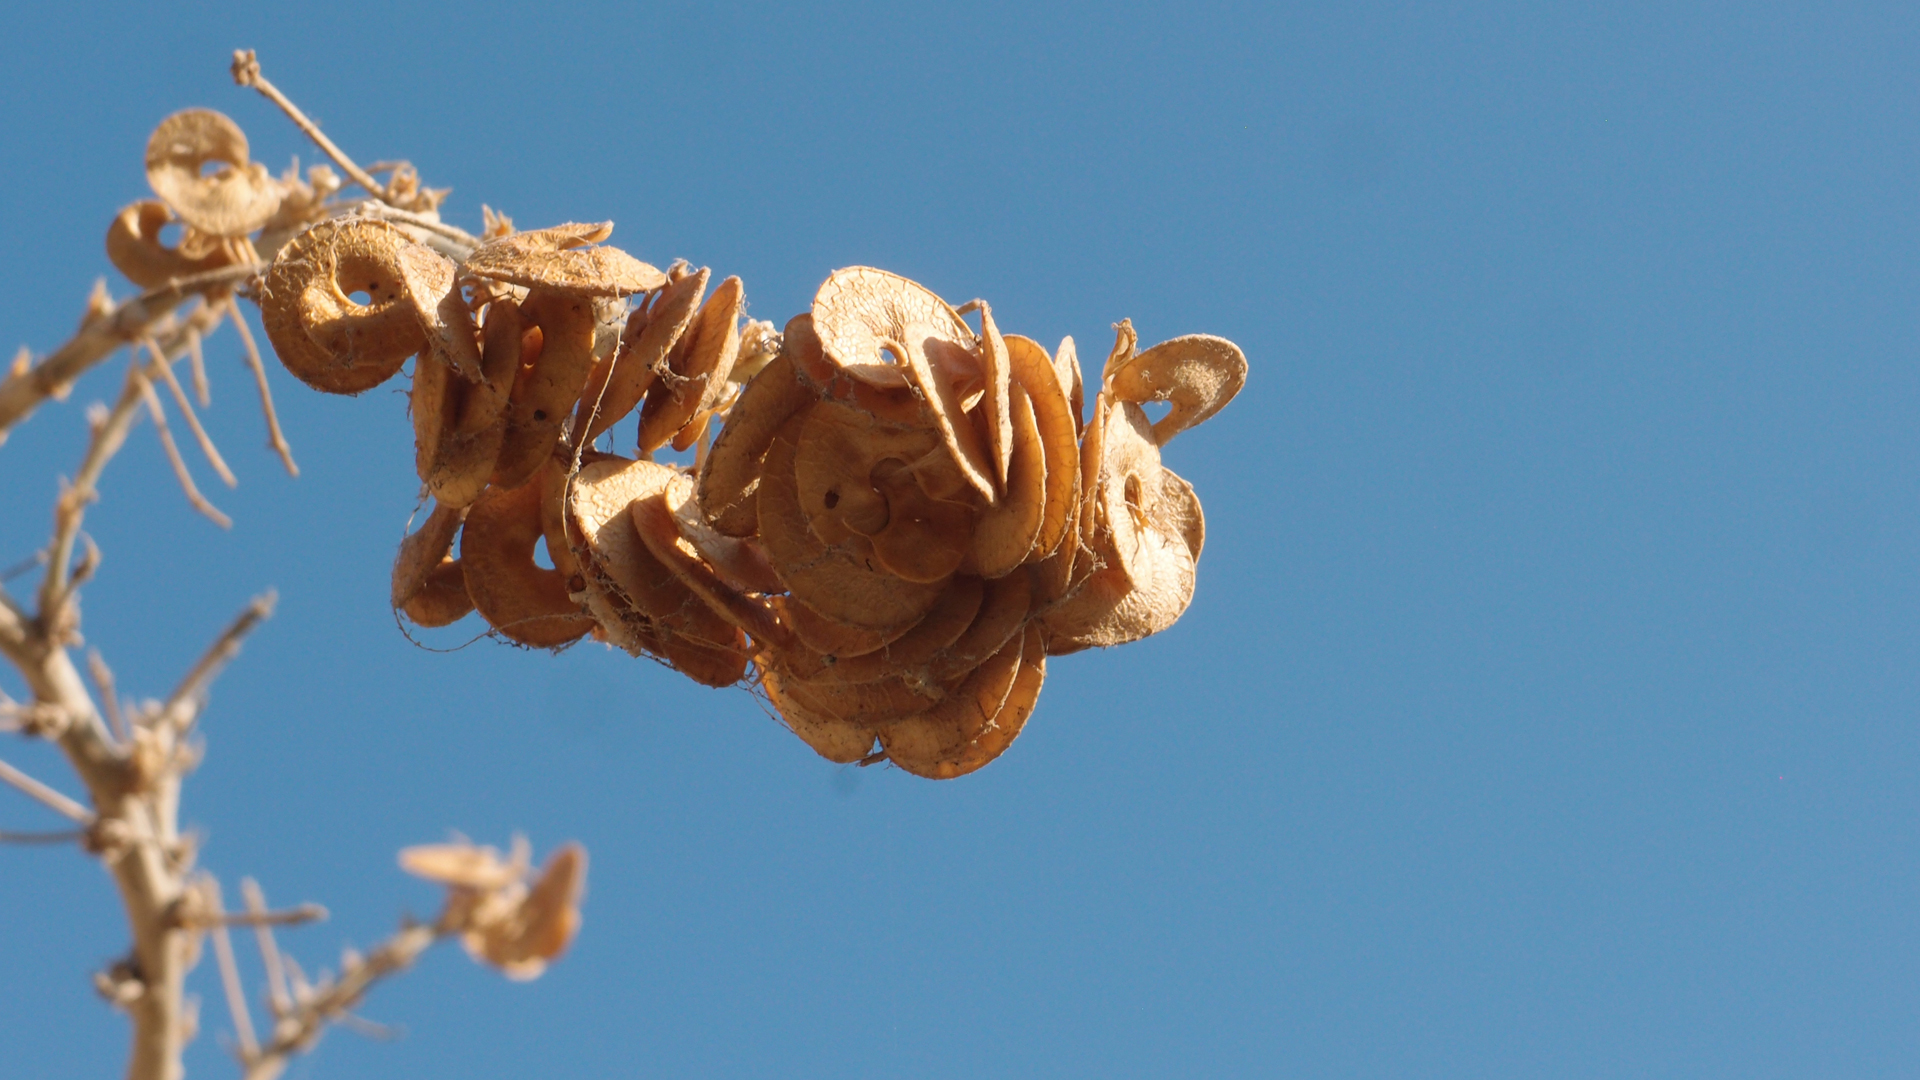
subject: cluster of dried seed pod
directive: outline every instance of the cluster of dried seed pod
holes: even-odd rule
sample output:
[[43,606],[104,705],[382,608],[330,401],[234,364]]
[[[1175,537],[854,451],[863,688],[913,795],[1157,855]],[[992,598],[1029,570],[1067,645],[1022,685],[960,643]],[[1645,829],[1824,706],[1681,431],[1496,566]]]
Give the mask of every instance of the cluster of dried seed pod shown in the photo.
[[530,862],[530,850],[524,838],[516,837],[510,854],[505,858],[495,849],[464,842],[410,847],[399,852],[400,867],[413,875],[446,886],[449,899],[440,924],[450,932],[459,932],[465,950],[477,961],[497,968],[511,980],[532,980],[565,951],[579,930],[587,861],[586,849],[570,843],[552,852],[536,876]]
[[[501,635],[536,648],[564,645],[589,634],[717,687],[755,678],[788,726],[834,762],[889,760],[918,776],[954,778],[990,762],[1018,735],[1039,694],[1047,656],[1134,640],[1170,626],[1190,601],[1205,526],[1193,488],[1161,464],[1160,446],[1225,405],[1245,381],[1245,358],[1229,341],[1203,336],[1181,337],[1139,353],[1124,321],[1084,418],[1086,392],[1071,338],[1052,353],[1030,339],[1000,331],[984,301],[956,308],[907,278],[863,266],[834,272],[784,332],[743,320],[741,282],[731,277],[707,294],[708,270],[656,269],[606,244],[610,223],[515,232],[502,219],[464,259],[451,260],[385,220],[326,219],[285,243],[259,291],[267,333],[287,368],[312,387],[353,394],[383,383],[411,359],[417,474],[435,503],[424,527],[403,542],[393,573],[393,605],[418,625],[443,626],[475,609]],[[637,456],[597,451],[599,436],[637,410]],[[665,446],[700,448],[692,469],[650,460]],[[1141,406],[1166,401],[1167,415],[1151,423]]]

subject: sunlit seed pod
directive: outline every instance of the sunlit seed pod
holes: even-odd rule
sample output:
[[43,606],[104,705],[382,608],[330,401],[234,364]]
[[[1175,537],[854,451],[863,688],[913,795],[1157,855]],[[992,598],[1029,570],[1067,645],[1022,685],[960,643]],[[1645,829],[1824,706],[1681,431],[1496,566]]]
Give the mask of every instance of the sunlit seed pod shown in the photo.
[[962,475],[988,505],[995,505],[999,497],[987,451],[974,424],[963,406],[960,384],[974,373],[965,369],[974,364],[971,355],[952,343],[930,338],[922,350],[907,349],[905,363],[912,383],[925,398],[949,456]]
[[887,507],[885,526],[868,537],[876,561],[887,571],[909,583],[939,584],[958,570],[971,550],[976,514],[974,507],[967,503],[934,498],[924,491],[906,463],[889,457],[873,471],[873,480]]
[[911,631],[917,623],[904,623],[882,632],[852,626],[829,619],[792,595],[769,597],[782,622],[793,630],[796,639],[803,648],[833,662],[872,653]]
[[[243,131],[223,114],[207,109],[187,109],[169,116],[153,132],[146,148],[146,171],[152,190],[194,229],[217,237],[241,237],[261,227],[276,212],[282,197],[282,187],[261,164],[249,162],[249,147]],[[207,165],[222,167],[207,172]]]
[[1059,384],[1067,397],[1077,433],[1083,431],[1085,423],[1082,373],[1077,357],[1077,351],[1072,336],[1063,338],[1053,358],[1053,363]]
[[931,684],[910,684],[903,676],[891,675],[860,683],[847,683],[818,679],[803,679],[790,674],[781,683],[783,691],[799,705],[817,715],[828,716],[876,729],[900,718],[919,714],[933,707],[945,694],[945,687]]
[[885,422],[857,408],[837,402],[819,402],[807,410],[798,435],[794,471],[798,494],[813,532],[828,544],[841,543],[852,533],[869,538],[887,527],[890,513],[886,497],[874,486],[872,474],[877,463],[892,458],[909,468],[942,453],[938,436],[930,430]]
[[622,336],[620,346],[610,362],[597,366],[582,392],[574,423],[576,444],[587,445],[640,405],[668,354],[692,322],[709,279],[709,270],[702,268],[672,281],[652,296],[648,304],[635,309]]
[[519,883],[526,875],[528,868],[522,861],[524,849],[516,851],[517,858],[503,859],[497,849],[466,843],[409,846],[398,853],[398,863],[405,872],[436,883],[462,888],[486,891],[506,889]]
[[816,398],[851,405],[886,421],[919,427],[932,421],[927,405],[917,390],[903,379],[898,385],[881,387],[851,376],[846,370],[827,358],[814,331],[812,313],[803,313],[788,322],[782,336],[782,354],[792,365],[795,376]]
[[835,621],[880,632],[909,627],[925,615],[939,596],[940,586],[907,582],[874,567],[845,546],[824,544],[811,530],[799,500],[794,471],[798,432],[805,419],[804,414],[790,418],[771,442],[766,454],[757,493],[759,538],[775,570],[792,591],[813,610]]
[[943,763],[986,731],[1007,701],[1020,672],[1025,636],[1016,634],[976,668],[951,694],[929,709],[881,726],[878,736],[890,762],[913,774],[938,778]]
[[702,559],[692,545],[682,537],[665,491],[652,497],[635,501],[627,508],[637,531],[650,553],[708,605],[711,610],[739,630],[752,637],[754,651],[787,649],[792,647],[791,631],[780,623],[771,606],[760,596],[750,595],[728,584]]
[[816,713],[808,709],[784,690],[784,676],[772,667],[763,667],[761,671],[762,686],[776,710],[792,732],[823,758],[841,764],[857,762],[869,756],[875,741],[875,734],[871,728],[845,720]]
[[757,505],[755,497],[763,457],[777,430],[794,414],[817,399],[809,389],[796,382],[790,360],[784,355],[775,359],[743,389],[709,451],[698,476],[695,495],[706,518],[719,533],[734,537],[751,536],[757,529]]
[[492,480],[496,486],[518,486],[554,454],[561,434],[594,365],[593,346],[595,316],[588,298],[535,288],[520,307],[521,319],[541,331],[539,353],[520,369],[506,409],[506,425]]
[[1129,319],[1123,319],[1114,326],[1116,337],[1115,343],[1103,365],[1100,387],[1103,391],[1109,388],[1112,379],[1118,371],[1136,355],[1137,334]]
[[739,319],[744,299],[741,279],[730,276],[714,289],[668,355],[666,365],[649,387],[641,411],[638,444],[643,454],[668,444],[685,425],[716,405],[728,388],[727,377],[737,356],[740,340]]
[[1230,340],[1198,333],[1165,341],[1123,362],[1111,375],[1111,391],[1117,399],[1138,404],[1165,401],[1172,405],[1166,415],[1151,425],[1154,443],[1163,446],[1177,434],[1210,418],[1228,403],[1244,385],[1247,373],[1246,357]]
[[1090,552],[1085,552],[1080,538],[1079,525],[1080,506],[1077,499],[1070,505],[1065,534],[1061,542],[1050,555],[1030,565],[1029,571],[1033,592],[1033,602],[1036,610],[1043,609],[1065,596],[1070,590],[1076,563],[1085,554],[1090,557]]
[[[333,393],[358,393],[380,384],[400,369],[407,359],[428,347],[428,332],[419,298],[414,297],[411,284],[439,256],[420,248],[418,256],[408,250],[417,246],[385,223],[361,219],[321,222],[285,246],[266,275],[260,291],[261,318],[277,354],[291,373],[314,388]],[[351,298],[353,293],[366,293],[365,305]],[[451,264],[443,261],[447,283],[451,282]]]
[[651,291],[667,284],[667,275],[613,246],[594,246],[612,234],[612,222],[591,224],[570,223],[549,228],[516,233],[484,243],[461,264],[461,274],[580,297],[616,297]]
[[449,553],[465,515],[464,509],[437,505],[421,528],[402,542],[392,571],[391,604],[418,625],[432,627],[447,625],[460,619],[474,609],[466,590],[463,570]]
[[398,608],[409,620],[419,626],[432,628],[449,625],[463,618],[475,609],[466,588],[464,570],[457,559],[445,558],[427,574],[420,588]]
[[[1000,577],[1025,563],[1037,546],[1048,511],[1048,480],[1046,455],[1031,400],[1023,386],[1013,386],[1009,408],[1013,433],[1013,449],[1006,493],[999,506],[985,510],[973,524],[971,540],[962,568],[985,577]],[[1059,509],[1064,518],[1064,502]]]
[[1030,624],[1024,634],[1020,669],[1000,709],[979,732],[956,748],[942,753],[921,775],[936,779],[952,779],[975,771],[999,757],[1020,734],[1035,708],[1045,677],[1046,650],[1043,630]]
[[570,598],[566,575],[535,563],[535,549],[543,538],[541,515],[542,484],[530,481],[517,488],[492,487],[471,506],[461,537],[461,559],[468,591],[477,610],[501,635],[533,647],[555,647],[579,639],[595,625]]
[[1174,625],[1194,596],[1196,563],[1183,542],[1156,531],[1146,532],[1136,556],[1140,563],[1131,575],[1111,567],[1096,570],[1072,595],[1045,613],[1040,620],[1048,635],[1050,655],[1061,655],[1087,647],[1107,647],[1136,641]]
[[990,306],[983,301],[977,301],[982,327],[979,341],[976,347],[983,387],[979,406],[986,431],[986,449],[996,487],[1002,493],[1006,492],[1014,437],[1010,398],[1011,374],[1007,343],[994,321]]
[[[909,385],[904,365],[913,356],[925,361],[928,341],[942,341],[965,351],[974,347],[975,335],[951,306],[925,287],[893,273],[869,267],[854,267],[835,271],[817,290],[812,311],[814,328],[826,359],[856,379],[884,389]],[[888,341],[902,345],[908,356],[896,356],[890,364],[883,352]]]
[[522,982],[536,977],[566,950],[581,925],[579,905],[584,889],[587,860],[585,849],[577,844],[567,844],[550,855],[540,875],[508,917],[467,931],[462,938],[463,945],[475,959],[499,968],[507,978]]
[[521,363],[523,352],[522,326],[517,303],[510,298],[501,298],[488,304],[482,336],[481,380],[472,384],[458,383],[455,388],[458,399],[455,418],[443,432],[427,483],[439,502],[466,506],[479,496],[491,480],[506,431],[506,409]]
[[749,538],[736,538],[721,533],[707,521],[694,496],[695,485],[691,478],[681,475],[667,489],[666,496],[680,534],[723,579],[740,590],[765,594],[784,592],[786,587],[775,572],[757,542]]
[[782,335],[772,322],[764,320],[749,320],[742,330],[739,352],[729,378],[732,382],[743,385],[755,376],[780,353],[782,346]]
[[109,227],[105,243],[107,257],[119,271],[142,289],[163,285],[169,280],[218,269],[234,261],[227,247],[218,247],[200,258],[190,258],[177,249],[162,244],[160,230],[176,219],[165,203],[155,200],[143,200],[123,208]]
[[[1034,553],[1042,558],[1056,551],[1066,536],[1080,488],[1081,469],[1078,440],[1078,418],[1065,385],[1060,380],[1060,373],[1039,343],[1018,335],[1009,335],[1005,338],[1014,382],[1027,392],[1044,452],[1045,509],[1034,543]],[[1071,338],[1063,344],[1063,352],[1071,354]]]
[[444,438],[456,421],[464,385],[451,370],[424,355],[415,360],[409,396],[409,411],[415,433],[417,474],[423,482],[429,482],[435,473]]

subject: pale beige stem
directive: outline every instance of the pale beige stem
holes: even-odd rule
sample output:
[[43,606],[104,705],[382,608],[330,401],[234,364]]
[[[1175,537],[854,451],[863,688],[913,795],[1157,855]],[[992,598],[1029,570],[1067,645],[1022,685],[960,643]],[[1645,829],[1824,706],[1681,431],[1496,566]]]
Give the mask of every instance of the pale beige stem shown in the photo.
[[229,297],[227,303],[237,332],[241,338],[250,369],[255,378],[269,432],[271,446],[280,457],[289,475],[297,478],[299,470],[292,457],[290,447],[280,427],[265,369],[256,342],[238,305]]
[[270,913],[263,892],[255,879],[242,878],[241,891],[248,914],[255,917],[256,941],[268,976],[269,1004],[276,1020],[289,1012],[293,1005],[286,974],[272,924],[264,919]]
[[201,879],[200,888],[212,916],[211,936],[224,992],[234,1027],[237,1047],[243,1062],[258,1054],[258,1044],[226,923],[217,881],[208,876]]
[[149,367],[157,372],[166,384],[186,420],[204,455],[225,484],[230,488],[237,486],[237,480],[208,434],[202,426],[172,368],[160,352],[157,344],[149,337],[143,341],[155,361]]
[[254,89],[280,108],[299,129],[305,134],[356,183],[385,202],[388,198],[388,191],[333,143],[296,105],[263,76],[254,50],[235,50],[231,71],[236,84]]
[[4,760],[0,760],[0,781],[4,781],[58,813],[83,826],[90,826],[95,820],[94,814],[76,801],[21,771]]
[[319,1038],[328,1023],[346,1015],[375,983],[410,966],[423,951],[454,930],[443,920],[434,924],[418,924],[405,926],[365,956],[344,966],[338,978],[315,987],[301,999],[291,1012],[276,1023],[272,1038],[247,1060],[243,1080],[277,1080],[293,1055],[305,1051]]
[[172,435],[161,403],[144,374],[136,374],[136,379],[141,395],[170,464],[191,506],[222,528],[230,528],[232,523],[230,518],[211,504],[198,489]]
[[131,734],[118,698],[116,683],[111,670],[97,649],[90,649],[87,658],[88,670],[98,692],[110,727],[117,739],[124,744],[130,741]]
[[207,689],[220,672],[239,652],[244,639],[272,614],[277,603],[277,591],[269,590],[254,598],[229,624],[208,648],[176,687],[161,710],[160,715],[177,730],[184,731],[194,722],[204,702]]

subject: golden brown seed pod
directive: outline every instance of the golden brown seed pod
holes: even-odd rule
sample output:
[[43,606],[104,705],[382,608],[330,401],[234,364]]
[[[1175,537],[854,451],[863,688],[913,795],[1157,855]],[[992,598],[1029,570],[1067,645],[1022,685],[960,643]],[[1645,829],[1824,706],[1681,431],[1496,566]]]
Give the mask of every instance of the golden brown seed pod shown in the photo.
[[968,744],[985,734],[1008,700],[1021,669],[1025,638],[1016,635],[973,671],[960,686],[929,710],[882,726],[878,735],[890,761],[911,774],[932,778],[945,778],[943,766]]
[[1008,748],[1021,732],[1036,706],[1039,693],[1044,683],[1046,654],[1044,633],[1037,625],[1030,625],[1024,633],[1021,666],[1006,699],[989,724],[956,750],[945,753],[930,771],[935,779],[950,779],[975,771],[994,760]]
[[696,497],[708,521],[722,534],[735,537],[751,536],[758,526],[755,493],[759,479],[761,461],[777,430],[793,415],[817,399],[811,391],[796,380],[790,360],[783,354],[747,383],[711,447],[698,476]]
[[739,352],[739,321],[743,300],[743,287],[739,277],[729,277],[714,290],[668,355],[667,362],[647,391],[642,408],[638,444],[644,454],[672,441],[678,431],[718,404],[728,388],[727,377]]
[[963,404],[962,385],[978,373],[965,370],[971,363],[971,356],[946,342],[930,339],[924,351],[907,350],[905,361],[912,383],[926,399],[949,456],[967,482],[989,506],[996,505],[999,496],[992,465],[978,433]]
[[465,509],[437,505],[421,529],[402,541],[393,569],[391,584],[391,604],[416,624],[431,627],[447,625],[465,616],[473,607],[465,587],[463,571],[449,553],[465,516]]
[[[835,271],[818,289],[811,314],[825,357],[854,378],[882,388],[897,388],[908,384],[903,366],[911,355],[926,358],[927,341],[937,340],[970,351],[976,338],[954,309],[930,290],[899,275],[868,267],[854,267]],[[891,364],[881,352],[889,341],[903,346],[908,356],[897,356]]]
[[953,577],[928,615],[898,639],[863,655],[840,658],[823,668],[816,677],[821,681],[843,683],[873,682],[889,676],[901,676],[911,685],[931,686],[937,681],[925,669],[940,653],[953,647],[974,623],[986,593],[981,579],[968,575]]
[[[1013,434],[1011,462],[1005,497],[998,506],[983,512],[973,526],[971,543],[963,566],[984,577],[998,577],[1016,570],[1035,551],[1048,510],[1048,480],[1046,456],[1031,399],[1023,387],[1013,386],[1009,409]],[[1064,519],[1064,502],[1059,509]]]
[[[1079,490],[1081,470],[1078,441],[1078,420],[1065,385],[1060,382],[1059,372],[1039,343],[1018,335],[1008,335],[1006,339],[1013,380],[1028,394],[1044,453],[1045,483],[1045,510],[1034,545],[1035,554],[1045,557],[1055,552],[1066,535]],[[1062,351],[1071,357],[1071,339],[1065,340]]]
[[478,611],[497,631],[515,641],[535,647],[556,647],[580,638],[594,626],[593,620],[584,617],[570,597],[566,578],[555,570],[541,567],[534,561],[535,547],[543,537],[541,514],[542,485],[528,482],[515,489],[491,488],[471,506],[462,535],[461,559],[468,591]]
[[813,712],[798,701],[784,688],[786,677],[773,667],[763,667],[761,671],[762,686],[774,706],[791,731],[822,757],[837,763],[846,764],[857,762],[868,756],[875,742],[875,734],[870,728],[845,720]]
[[773,567],[797,598],[827,619],[883,633],[912,626],[929,611],[940,593],[939,586],[906,582],[889,573],[872,568],[857,550],[844,545],[828,545],[812,532],[799,498],[794,472],[799,427],[806,421],[804,413],[789,419],[768,446],[757,495],[759,537]]
[[977,347],[977,354],[983,386],[983,395],[980,404],[987,435],[987,454],[997,488],[1006,491],[1014,437],[1010,400],[1011,374],[1007,343],[994,322],[990,307],[985,301],[976,301],[983,329]]
[[506,977],[518,981],[533,979],[566,950],[581,925],[579,905],[584,890],[587,856],[580,844],[567,844],[550,855],[540,875],[520,903],[497,919],[486,919],[462,935],[462,944],[473,958],[499,968]]
[[769,598],[783,623],[791,628],[800,646],[820,658],[832,658],[834,662],[867,654],[879,649],[909,632],[917,624],[909,623],[889,629],[884,633],[846,625],[827,618],[792,596],[774,596]]
[[1246,357],[1234,343],[1215,336],[1197,334],[1170,339],[1122,362],[1112,375],[1111,391],[1118,400],[1138,403],[1170,401],[1171,410],[1151,427],[1154,443],[1163,446],[1177,434],[1208,419],[1226,405],[1244,385],[1247,373]]
[[453,505],[468,505],[480,496],[491,479],[506,432],[506,408],[522,362],[524,344],[518,306],[512,299],[503,297],[488,304],[483,338],[480,382],[469,384],[455,380],[450,391],[456,399],[453,416],[443,430],[426,482],[438,501]]
[[628,509],[636,529],[649,552],[719,616],[752,638],[754,651],[790,649],[794,643],[790,629],[781,624],[771,606],[762,597],[750,595],[724,582],[681,535],[673,512],[668,505],[666,491],[652,497],[633,502]]
[[889,422],[910,425],[925,425],[930,419],[926,405],[913,387],[903,382],[897,386],[882,388],[853,377],[826,357],[814,329],[812,313],[803,313],[789,321],[782,335],[781,355],[791,363],[796,377],[817,398],[851,405]]
[[726,536],[708,523],[695,498],[693,479],[680,474],[669,487],[666,496],[680,534],[723,579],[740,590],[765,594],[784,592],[786,587],[775,572],[757,543],[751,539]]
[[[452,265],[383,222],[360,219],[322,222],[284,246],[261,284],[261,317],[276,354],[293,374],[312,387],[331,393],[358,393],[376,386],[398,371],[408,358],[428,347],[429,312],[452,283]],[[349,295],[364,292],[370,299],[363,305]]]
[[875,561],[889,572],[908,582],[932,584],[941,582],[958,570],[970,552],[976,514],[970,503],[934,497],[926,492],[907,461],[889,457],[874,468],[871,478],[886,507],[885,525],[868,537]]
[[612,246],[583,247],[608,238],[613,228],[611,221],[594,224],[571,223],[550,228],[516,233],[484,243],[461,264],[461,274],[582,297],[615,297],[650,291],[667,284],[666,274]]
[[585,297],[541,289],[532,290],[520,308],[521,320],[541,331],[539,351],[519,372],[506,411],[506,426],[492,481],[499,486],[515,486],[530,476],[553,454],[563,427],[580,396],[595,361],[593,349],[596,318],[591,301]]
[[1032,602],[1031,584],[1025,574],[1011,574],[984,583],[983,597],[973,621],[953,643],[937,652],[927,666],[928,675],[936,682],[948,683],[974,669],[1016,637],[1028,620]]
[[122,209],[111,224],[106,237],[106,252],[113,265],[133,283],[144,288],[159,286],[174,278],[215,270],[232,262],[232,253],[222,245],[198,258],[190,258],[177,249],[165,246],[160,239],[161,230],[176,219],[165,203],[155,200],[141,200]]
[[423,482],[429,482],[434,475],[444,437],[453,427],[461,401],[462,384],[449,368],[422,355],[415,363],[409,395],[409,410],[416,439],[416,473]]
[[828,544],[844,542],[850,535],[871,537],[887,528],[890,514],[886,497],[875,486],[872,474],[879,463],[892,458],[909,470],[941,455],[939,436],[924,429],[887,423],[857,408],[836,402],[819,402],[808,409],[800,426],[795,461],[795,482],[812,531]]
[[1059,384],[1067,396],[1077,433],[1083,431],[1085,423],[1082,373],[1077,357],[1077,350],[1071,335],[1063,338],[1053,358],[1053,362]]
[[653,295],[648,304],[634,308],[614,357],[596,367],[581,395],[574,424],[576,445],[587,445],[639,405],[674,345],[679,341],[693,319],[709,278],[709,269],[702,268],[677,279]]
[[[152,133],[146,151],[146,171],[152,190],[195,230],[217,237],[241,237],[259,228],[276,212],[282,197],[282,187],[261,164],[248,162],[248,143],[241,129],[224,115],[207,109],[188,109],[169,116]],[[204,168],[209,164],[226,166],[208,174]]]

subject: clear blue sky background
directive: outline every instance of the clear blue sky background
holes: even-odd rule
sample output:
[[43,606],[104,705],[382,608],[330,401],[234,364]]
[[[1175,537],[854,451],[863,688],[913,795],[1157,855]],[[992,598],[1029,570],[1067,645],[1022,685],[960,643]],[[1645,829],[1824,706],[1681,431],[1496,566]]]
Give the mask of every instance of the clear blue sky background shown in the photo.
[[[784,321],[833,267],[876,263],[993,307],[1003,327],[1099,353],[1123,315],[1150,341],[1201,330],[1238,340],[1253,365],[1247,391],[1167,456],[1199,489],[1211,526],[1194,605],[1174,630],[1140,645],[1056,660],[1028,733],[992,768],[946,785],[821,762],[740,691],[717,692],[590,644],[553,658],[483,641],[448,655],[412,647],[386,610],[388,564],[415,497],[400,393],[325,399],[274,373],[304,476],[291,482],[266,451],[232,336],[216,340],[213,429],[242,477],[225,534],[188,512],[146,428],[112,469],[90,527],[107,554],[85,624],[132,694],[161,694],[251,591],[278,586],[282,609],[218,688],[185,815],[206,833],[205,865],[336,916],[287,940],[312,968],[435,900],[394,868],[395,849],[448,834],[585,841],[594,858],[585,928],[573,954],[536,984],[512,985],[446,951],[374,996],[364,1013],[408,1030],[391,1045],[336,1031],[295,1077],[708,1076],[1882,1077],[1920,1072],[1920,735],[1916,312],[1920,16],[1910,4],[927,5],[831,7],[402,5],[11,10],[0,71],[0,339],[51,348],[73,327],[115,209],[146,194],[140,152],[158,119],[190,104],[228,111],[272,165],[315,155],[265,103],[227,81],[227,53],[241,45],[359,158],[410,157],[468,227],[486,201],[527,226],[613,218],[616,243],[660,266],[677,256],[745,277],[754,315]],[[87,974],[127,943],[108,880],[71,849],[0,849],[0,1075],[96,1078],[119,1070],[125,1026],[92,996]],[[0,447],[0,563],[42,543],[56,474],[78,461],[84,403],[111,393],[118,362]],[[217,1046],[227,1025],[210,964],[194,1076],[232,1075]],[[0,828],[46,825],[38,807],[0,791]],[[6,757],[57,777],[45,748],[7,743]]]

